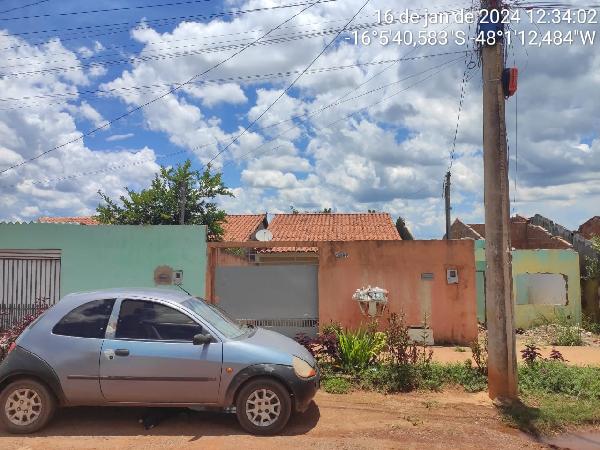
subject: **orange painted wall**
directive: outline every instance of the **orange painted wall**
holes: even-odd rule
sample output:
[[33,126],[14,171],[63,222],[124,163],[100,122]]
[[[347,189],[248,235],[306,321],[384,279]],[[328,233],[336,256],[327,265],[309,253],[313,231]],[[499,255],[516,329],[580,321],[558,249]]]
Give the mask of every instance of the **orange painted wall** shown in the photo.
[[[468,240],[434,241],[373,241],[324,243],[319,249],[319,319],[322,326],[334,321],[346,327],[355,328],[365,324],[369,320],[361,314],[359,307],[351,297],[357,288],[369,285],[382,287],[389,291],[387,312],[379,323],[384,324],[390,312],[404,312],[409,326],[421,326],[424,314],[428,312],[428,321],[436,343],[467,344],[477,336],[475,262],[473,241]],[[446,269],[458,269],[459,283],[448,285],[446,277]],[[427,281],[421,279],[421,273],[434,273],[434,280]]]

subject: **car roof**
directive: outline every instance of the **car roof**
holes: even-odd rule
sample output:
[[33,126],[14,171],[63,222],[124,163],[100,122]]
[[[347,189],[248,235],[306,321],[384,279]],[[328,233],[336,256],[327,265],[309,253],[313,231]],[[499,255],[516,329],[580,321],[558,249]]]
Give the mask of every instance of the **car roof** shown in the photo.
[[71,304],[82,303],[93,299],[112,298],[153,298],[175,303],[181,303],[190,298],[190,295],[182,291],[171,288],[112,288],[108,289],[101,289],[92,291],[72,293],[65,296],[60,302],[66,301]]

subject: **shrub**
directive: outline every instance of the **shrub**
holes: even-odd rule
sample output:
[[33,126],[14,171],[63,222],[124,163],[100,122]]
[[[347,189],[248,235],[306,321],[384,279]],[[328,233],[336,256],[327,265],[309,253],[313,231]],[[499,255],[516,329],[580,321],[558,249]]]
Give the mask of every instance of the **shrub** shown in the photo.
[[584,314],[582,318],[582,322],[581,326],[583,330],[590,332],[597,335],[600,335],[600,323],[595,321],[589,316]]
[[420,346],[412,340],[409,335],[409,328],[405,322],[405,314],[392,313],[388,319],[387,340],[385,347],[388,362],[394,365],[415,365],[419,363],[427,363],[431,361],[433,352],[428,347],[424,339]]
[[385,393],[408,392],[418,388],[418,374],[415,366],[407,364],[395,365],[397,364],[384,364],[375,366],[364,372],[361,376],[361,384],[363,388],[377,391]]
[[462,386],[467,392],[479,392],[485,390],[487,387],[487,378],[477,367],[473,367],[471,360],[467,360],[461,364],[460,363],[444,365],[444,382],[448,384],[453,384]]
[[530,365],[535,363],[538,358],[541,358],[542,354],[538,351],[541,349],[534,344],[526,344],[524,349],[521,352],[522,357],[525,362]]
[[333,377],[331,378],[327,378],[322,381],[321,385],[324,391],[328,393],[335,394],[346,394],[351,390],[352,386],[350,382],[347,379],[339,377]]
[[577,326],[573,325],[558,325],[556,335],[550,343],[551,345],[564,346],[579,346],[583,345],[583,341],[581,333],[581,329]]
[[49,308],[48,304],[45,300],[39,299],[34,303],[34,308],[32,313],[25,316],[18,322],[9,328],[1,332],[0,333],[0,362],[6,357],[11,346],[17,339],[20,335],[29,325]]
[[359,373],[367,368],[370,364],[376,360],[385,344],[385,333],[373,333],[372,331],[360,329],[356,331],[344,330],[337,331],[337,335],[339,343],[339,358],[341,369],[347,373]]
[[470,345],[474,362],[477,368],[481,374],[487,376],[488,368],[488,342],[487,331],[484,329],[480,329],[478,336]]

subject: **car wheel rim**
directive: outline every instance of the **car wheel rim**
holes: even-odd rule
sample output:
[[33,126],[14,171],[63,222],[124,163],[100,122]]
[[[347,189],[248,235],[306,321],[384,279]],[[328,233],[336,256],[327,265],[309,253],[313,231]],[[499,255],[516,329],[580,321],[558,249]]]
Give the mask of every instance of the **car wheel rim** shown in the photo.
[[249,420],[256,426],[265,427],[271,425],[276,422],[280,415],[281,411],[281,403],[279,397],[272,391],[268,389],[258,389],[251,393],[246,402],[246,414]]
[[42,409],[42,401],[40,395],[34,390],[26,388],[13,391],[8,397],[5,406],[5,413],[7,417],[13,424],[21,426],[29,425],[37,420],[41,413]]

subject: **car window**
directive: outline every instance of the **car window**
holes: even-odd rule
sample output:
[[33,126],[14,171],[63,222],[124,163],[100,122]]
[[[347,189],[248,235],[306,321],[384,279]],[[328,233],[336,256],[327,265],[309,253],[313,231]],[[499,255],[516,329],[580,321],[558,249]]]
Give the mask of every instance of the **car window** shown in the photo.
[[63,317],[54,327],[52,331],[54,334],[77,337],[90,338],[104,338],[107,325],[111,314],[115,299],[103,299],[89,302],[74,309]]
[[203,319],[226,337],[232,339],[242,336],[246,332],[236,321],[229,317],[222,311],[213,306],[208,304],[203,300],[199,298],[191,298],[182,302],[183,306],[189,309]]
[[170,307],[154,302],[142,300],[124,300],[121,305],[115,336],[118,339],[164,340],[171,341],[183,341],[192,342],[193,336],[203,332],[202,327],[186,315]]

